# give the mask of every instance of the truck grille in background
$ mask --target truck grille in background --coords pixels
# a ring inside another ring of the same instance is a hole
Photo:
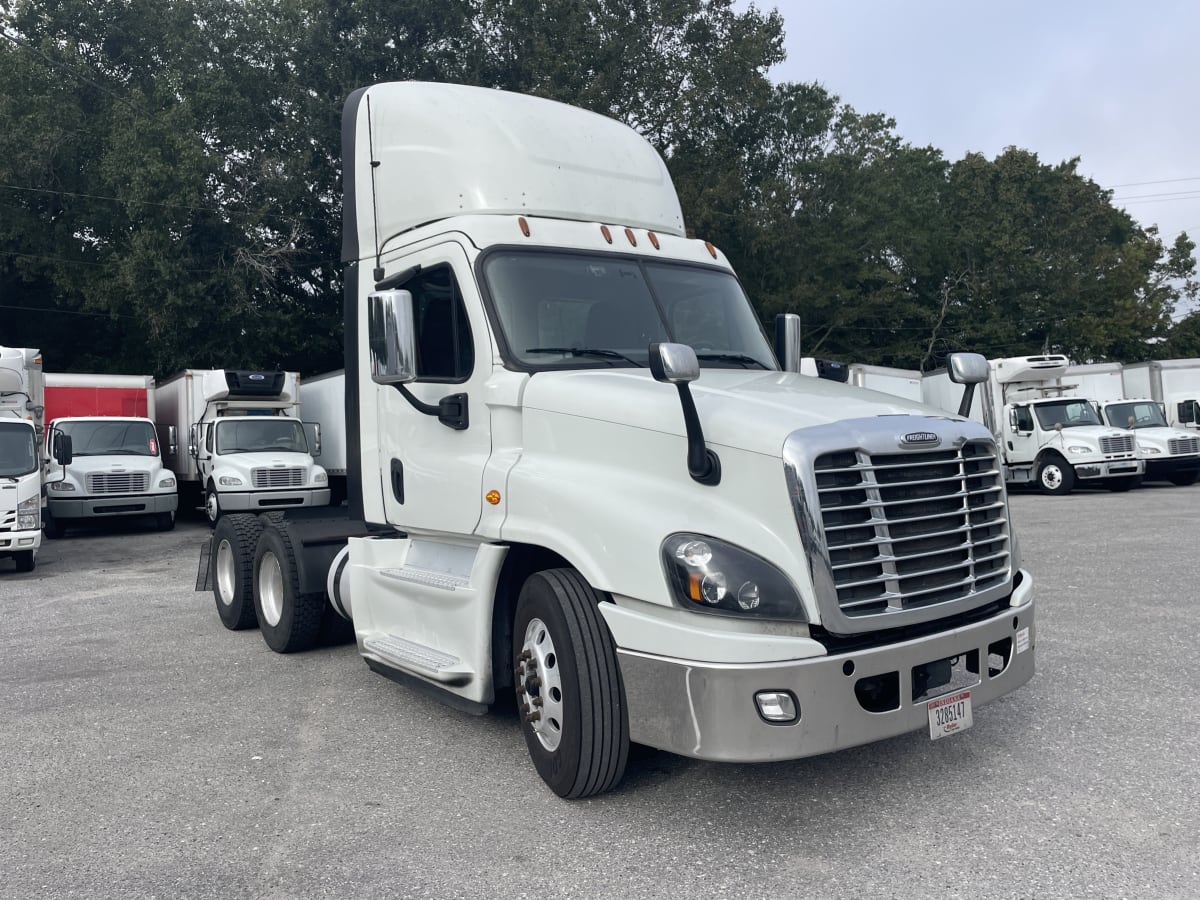
[[[852,450],[830,452],[817,457],[814,466],[824,533],[840,609],[847,617],[863,617],[958,600],[1004,583],[1009,575],[1009,541],[1002,477],[992,444],[965,443],[960,450],[875,454]]]
[[[17,515],[16,509],[13,509],[0,513],[0,532],[9,532],[15,530]]]
[[[261,488],[296,487],[304,485],[304,468],[257,468],[252,470],[252,482],[254,487]]]
[[[149,481],[149,472],[129,472],[127,473],[89,473],[85,478],[87,493],[94,494],[123,494],[147,491]]]
[[[1134,438],[1131,434],[1117,437],[1102,437],[1100,440],[1101,451],[1105,454],[1132,453],[1134,449]]]
[[[1185,438],[1181,439],[1172,439],[1168,441],[1168,454],[1175,455],[1200,454],[1200,438]]]

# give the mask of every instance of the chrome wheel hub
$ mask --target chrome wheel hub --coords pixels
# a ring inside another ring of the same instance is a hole
[[[282,618],[284,589],[281,567],[278,559],[273,552],[268,551],[262,556],[258,574],[258,597],[262,616],[270,626],[277,626]]]
[[[223,540],[218,544],[216,562],[216,578],[217,594],[220,601],[224,606],[231,606],[234,598],[235,586],[235,560],[231,545],[228,540]]]
[[[547,626],[540,619],[534,618],[528,623],[515,671],[516,691],[524,721],[530,725],[543,747],[552,752],[557,749],[562,738],[563,700],[561,673],[553,641]]]

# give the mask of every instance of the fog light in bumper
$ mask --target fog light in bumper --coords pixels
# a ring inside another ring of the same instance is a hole
[[[755,694],[755,702],[760,716],[766,721],[772,724],[791,724],[799,720],[800,709],[795,697],[790,691],[760,691]]]

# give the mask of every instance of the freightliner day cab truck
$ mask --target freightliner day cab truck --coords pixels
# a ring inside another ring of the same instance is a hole
[[[1172,427],[1200,431],[1200,359],[1192,358],[1144,362],[1124,365],[1122,373],[1125,397],[1148,397],[1163,406],[1168,424]]]
[[[208,520],[213,524],[227,511],[268,511],[304,506],[325,506],[330,502],[326,471],[313,460],[320,452],[319,428],[307,428],[294,414],[299,410],[299,373],[278,371],[268,372],[214,369],[210,370],[187,370],[157,387],[157,419],[160,435],[172,427],[187,438],[186,452],[179,447],[170,459],[182,486],[189,485],[192,498],[200,497]]]
[[[42,522],[44,498],[40,450],[43,433],[44,398],[44,379],[40,352],[35,349],[0,347],[0,558],[12,558],[18,572],[34,571],[42,538]]]
[[[328,604],[352,621],[359,651],[370,668],[474,713],[515,697],[532,764],[553,792],[574,799],[610,789],[621,777],[631,741],[704,760],[759,761],[804,757],[926,728],[934,738],[963,731],[977,708],[1025,683],[1034,672],[1032,579],[1021,567],[994,439],[982,425],[918,405],[781,370],[734,273],[716,246],[688,238],[667,168],[646,140],[614,120],[546,100],[465,86],[392,82],[357,91],[346,102],[343,120],[346,387],[349,499],[344,519],[320,510],[222,518],[202,556],[200,590],[212,585],[220,618],[230,629],[258,625],[269,647],[284,653],[312,646]],[[799,369],[798,319],[779,330],[786,364]],[[967,354],[952,360],[965,383],[987,376],[984,358]]]
[[[45,373],[46,416],[50,454],[46,464],[47,512],[44,529],[48,538],[62,537],[69,528],[115,518],[140,517],[149,518],[160,532],[173,529],[178,503],[176,477],[163,463],[164,447],[160,447],[153,420],[155,409],[155,385],[153,376],[131,375]],[[64,437],[70,437],[71,456],[64,456]]]
[[[1200,433],[1171,427],[1167,422],[1160,404],[1147,397],[1132,397],[1125,393],[1122,363],[1106,363],[1071,365],[1061,379],[1070,394],[1091,399],[1103,423],[1116,428],[1133,429],[1137,456],[1144,463],[1146,481],[1166,481],[1182,486],[1194,484],[1200,474]]]
[[[1066,395],[1061,379],[1070,363],[1066,356],[1055,354],[989,360],[989,377],[974,396],[970,411],[971,418],[983,423],[994,433],[1002,454],[1006,482],[1033,485],[1046,494],[1067,494],[1079,483],[1123,492],[1139,484],[1145,467],[1136,456],[1134,435],[1128,430],[1118,430],[1104,425],[1088,399]],[[945,411],[957,410],[960,392],[944,369],[925,374],[922,384],[926,402]]]

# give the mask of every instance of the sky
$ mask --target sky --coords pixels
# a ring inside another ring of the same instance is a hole
[[[981,0],[756,0],[760,9],[778,8],[785,21],[787,61],[769,73],[775,82],[819,82],[860,113],[884,113],[896,121],[896,134],[913,145],[938,147],[951,162],[972,151],[993,158],[1010,145],[1033,151],[1045,165],[1079,156],[1081,174],[1114,191],[1113,202],[1144,226],[1157,224],[1166,244],[1181,231],[1200,239],[1200,3],[1184,0],[1059,0],[988,2]]]

